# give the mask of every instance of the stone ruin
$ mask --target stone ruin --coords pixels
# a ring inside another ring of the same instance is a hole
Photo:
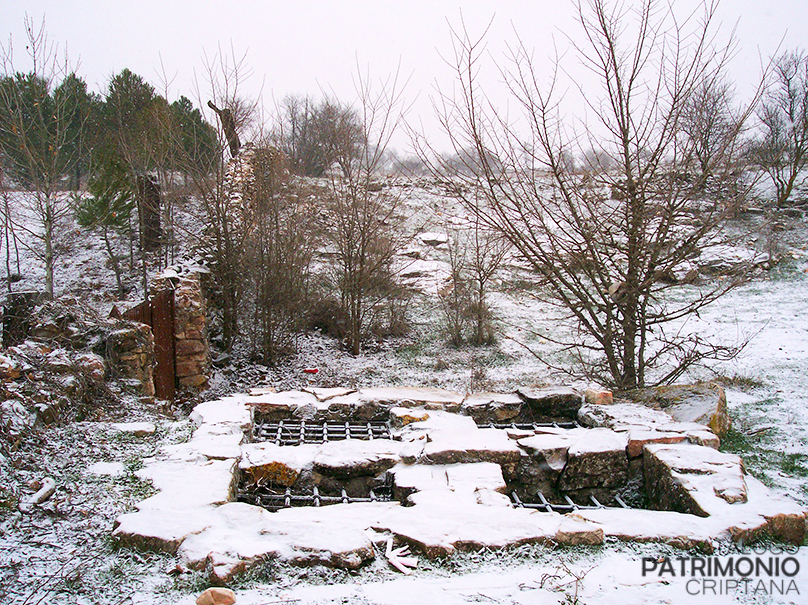
[[[447,556],[458,550],[494,549],[531,543],[602,545],[606,539],[664,543],[711,552],[716,540],[751,540],[763,534],[800,545],[805,536],[805,510],[748,475],[739,456],[718,451],[719,436],[704,424],[676,419],[670,412],[635,403],[612,402],[608,393],[581,394],[571,389],[525,389],[509,394],[462,394],[425,388],[312,389],[275,393],[263,389],[198,405],[192,416],[197,427],[190,442],[168,447],[137,473],[160,491],[117,520],[114,536],[125,544],[177,553],[191,569],[209,569],[213,582],[223,582],[263,561],[275,559],[296,564],[356,568],[375,558],[389,539],[425,557]],[[711,419],[721,412],[723,391],[710,386],[713,398]]]

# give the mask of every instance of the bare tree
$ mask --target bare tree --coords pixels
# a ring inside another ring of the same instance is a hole
[[[795,186],[804,181],[803,171],[808,163],[808,55],[799,49],[785,53],[775,60],[773,70],[774,81],[764,97],[758,115],[763,132],[762,139],[754,143],[752,149],[753,158],[769,176],[775,188],[776,204],[779,208],[789,199]]]
[[[253,315],[249,330],[251,335],[253,354],[265,363],[275,362],[282,355],[293,352],[295,335],[302,326],[305,308],[308,301],[309,269],[314,249],[313,226],[320,208],[298,196],[299,189],[290,177],[284,156],[267,143],[261,143],[252,152],[251,164],[253,175],[251,202],[253,206],[254,224],[244,256],[248,274],[247,299]]]
[[[715,78],[707,78],[700,82],[689,96],[682,118],[681,129],[688,141],[686,147],[694,155],[693,162],[700,172],[698,185],[703,187],[714,170],[715,158],[727,159],[722,150],[724,146],[734,144],[738,129],[731,105],[733,97],[733,90],[731,85],[722,74]]]
[[[681,328],[682,321],[729,290],[740,281],[732,278],[701,289],[686,301],[669,296],[676,272],[705,246],[719,241],[720,228],[740,199],[726,199],[718,204],[705,205],[682,176],[688,167],[685,160],[694,156],[693,142],[679,134],[689,104],[701,81],[719,78],[733,47],[715,44],[712,29],[715,5],[703,3],[700,15],[677,21],[669,5],[653,0],[612,6],[605,0],[577,4],[584,45],[574,47],[600,87],[580,90],[596,123],[575,134],[558,116],[557,76],[544,88],[531,54],[520,40],[513,49],[511,68],[501,70],[512,98],[521,110],[519,123],[486,100],[476,78],[484,42],[470,38],[465,31],[455,35],[459,94],[444,96],[443,124],[458,153],[471,147],[475,154],[461,169],[451,171],[457,197],[485,226],[502,234],[535,273],[549,299],[566,311],[574,326],[568,338],[561,336],[556,341],[576,354],[587,375],[620,390],[673,380],[700,360],[734,355],[736,347],[709,343],[700,335]],[[734,130],[714,152],[713,165],[729,171],[738,155],[740,129],[751,109],[740,114]],[[572,171],[567,158],[581,156],[581,145],[607,155],[614,168],[586,171]]]
[[[29,215],[29,223],[16,214],[13,221],[18,232],[24,231],[36,245],[31,246],[32,251],[45,265],[45,292],[52,297],[54,293],[54,274],[58,251],[58,238],[64,222],[70,211],[69,199],[60,189],[61,178],[75,162],[76,145],[74,140],[81,135],[75,124],[78,107],[70,95],[53,94],[58,83],[73,73],[67,58],[59,55],[58,48],[50,43],[46,34],[44,21],[37,29],[31,19],[25,18],[25,26],[27,39],[26,50],[32,63],[32,71],[26,74],[16,71],[12,44],[0,45],[0,55],[5,75],[0,84],[0,144],[11,171],[21,184],[29,189],[32,195],[22,196],[23,211]]]
[[[332,175],[330,182],[331,205],[329,215],[329,229],[336,249],[337,283],[343,308],[347,317],[347,347],[354,354],[360,354],[362,341],[380,303],[395,295],[394,255],[401,248],[403,235],[401,229],[400,198],[388,188],[375,183],[389,141],[402,116],[401,97],[397,72],[376,91],[368,78],[358,77],[358,91],[360,103],[361,145],[339,144],[337,161],[343,169],[341,175]]]
[[[322,177],[334,163],[339,163],[344,173],[348,169],[342,162],[359,154],[362,143],[363,131],[359,115],[351,108],[332,98],[326,98],[319,102],[309,97],[289,96],[283,100],[281,118],[274,137],[279,147],[289,158],[292,171],[305,176]]]
[[[450,282],[439,294],[441,304],[448,331],[451,344],[458,347],[467,341],[476,346],[493,344],[495,337],[495,330],[492,311],[487,301],[492,281],[510,248],[508,241],[498,233],[488,229],[475,217],[474,223],[466,229],[453,229],[449,246]]]

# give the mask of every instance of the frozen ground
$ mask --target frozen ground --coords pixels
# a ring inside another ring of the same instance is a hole
[[[136,552],[116,547],[109,538],[114,518],[150,493],[151,487],[134,477],[142,459],[168,443],[183,441],[190,433],[189,422],[128,398],[119,409],[99,410],[93,421],[41,428],[0,466],[0,600],[10,603],[191,603],[207,584],[203,573],[176,569],[177,561],[169,555]],[[603,604],[703,602],[808,603],[808,549],[804,546],[796,556],[802,570],[795,578],[799,593],[770,596],[741,587],[715,597],[703,584],[687,586],[689,578],[641,576],[642,557],[691,556],[659,546],[610,545],[595,549],[522,548],[512,552],[465,554],[447,561],[422,561],[411,578],[400,577],[380,560],[357,573],[318,569],[291,569],[270,565],[235,585],[239,604],[288,603],[570,603]],[[733,341],[752,335],[750,344],[736,361],[696,370],[691,378],[721,378],[728,389],[728,401],[735,429],[722,448],[743,455],[749,471],[773,488],[808,506],[808,410],[804,404],[808,382],[808,258],[805,219],[783,236],[789,250],[786,262],[725,298],[687,326]],[[531,333],[557,329],[554,311],[539,301],[516,293],[510,275],[503,279],[492,299],[502,330],[498,346],[486,349],[455,349],[446,345],[438,327],[438,306],[433,296],[416,296],[411,304],[412,332],[407,337],[378,343],[359,357],[348,356],[332,339],[314,333],[299,337],[300,355],[272,369],[238,360],[232,367],[219,369],[209,396],[260,383],[286,389],[307,384],[318,386],[436,386],[460,391],[511,390],[517,386],[574,382],[543,365],[521,345],[526,344],[541,355],[553,357],[552,347]],[[105,264],[99,237],[71,229],[57,277],[57,290],[91,302],[106,313],[113,303],[114,277]],[[440,232],[457,213],[435,187],[409,191],[408,205],[431,211],[413,230]],[[29,493],[29,483],[49,475],[57,480],[57,495],[33,515],[24,516],[11,509],[11,495]],[[111,422],[153,420],[157,426],[155,434],[139,437],[113,429]],[[41,276],[41,266],[21,248],[22,280],[17,289],[35,286]],[[443,253],[440,247],[418,243],[424,261],[442,261]],[[427,278],[422,286],[428,293],[434,284]],[[306,368],[319,368],[317,375],[303,372]]]

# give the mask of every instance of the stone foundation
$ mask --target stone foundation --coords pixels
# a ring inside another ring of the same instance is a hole
[[[266,559],[278,559],[301,565],[317,564],[355,569],[376,556],[374,547],[392,539],[426,557],[447,556],[458,550],[494,549],[530,543],[601,544],[610,537],[622,540],[655,541],[712,551],[716,540],[749,540],[763,533],[799,544],[805,538],[805,511],[746,474],[739,457],[717,452],[718,437],[702,425],[674,421],[668,414],[635,404],[577,405],[578,427],[482,428],[476,420],[486,408],[493,416],[535,414],[540,403],[534,391],[519,402],[507,395],[464,396],[434,389],[314,389],[307,391],[235,396],[198,405],[192,416],[198,427],[190,443],[172,446],[137,474],[152,481],[160,492],[118,519],[114,535],[125,543],[177,552],[190,568],[211,570],[211,581],[222,582]],[[249,443],[254,418],[310,422],[387,420],[392,437],[284,445],[269,442]],[[269,511],[234,499],[239,480],[317,494],[359,492],[391,478],[395,500]],[[506,493],[526,497],[540,491],[549,500],[586,502],[591,496],[606,504],[628,489],[643,493],[651,510],[600,507],[576,508],[565,514],[515,507]]]

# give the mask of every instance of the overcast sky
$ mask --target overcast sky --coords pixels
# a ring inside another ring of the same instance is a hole
[[[442,57],[452,58],[450,27],[461,28],[461,19],[472,36],[480,35],[491,22],[487,40],[492,59],[500,59],[515,30],[540,59],[552,55],[554,42],[562,51],[569,45],[565,35],[578,36],[572,0],[514,1],[507,0],[464,2],[441,0],[295,0],[277,1],[145,0],[0,0],[0,31],[5,45],[12,35],[17,70],[30,69],[25,57],[23,21],[26,13],[39,25],[44,15],[49,38],[79,64],[78,72],[94,92],[103,92],[111,76],[127,68],[143,76],[162,93],[169,79],[169,101],[183,94],[195,100],[192,81],[205,73],[203,56],[213,57],[219,48],[243,56],[253,72],[241,91],[253,97],[260,93],[269,111],[286,95],[329,93],[346,102],[355,100],[354,78],[358,67],[377,78],[393,72],[398,64],[407,83],[404,96],[411,105],[409,122],[422,125],[431,135],[436,129],[430,102],[437,86],[450,91],[454,78]],[[808,0],[724,0],[719,9],[722,33],[727,36],[736,23],[740,49],[731,69],[740,95],[748,92],[760,73],[760,56],[770,56],[782,41],[782,48],[808,48]],[[676,0],[675,5],[683,15],[697,0]],[[494,69],[482,73],[494,90],[497,80]],[[403,135],[396,138],[395,146],[406,153],[408,140]],[[578,62],[568,55],[568,63]]]

